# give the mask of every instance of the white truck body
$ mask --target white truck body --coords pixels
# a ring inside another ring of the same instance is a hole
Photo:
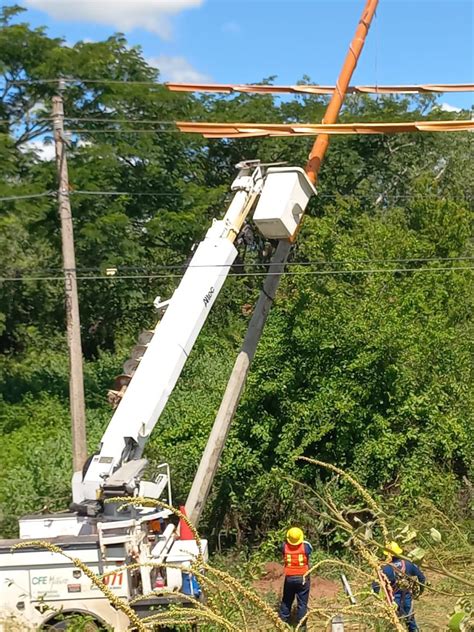
[[[61,625],[62,618],[70,613],[89,615],[97,622],[120,632],[129,629],[129,620],[125,614],[111,605],[100,589],[83,570],[77,560],[93,572],[119,598],[125,603],[142,595],[151,593],[158,568],[149,565],[163,563],[183,567],[159,571],[165,583],[153,599],[149,599],[144,607],[138,601],[138,609],[144,615],[152,613],[150,609],[179,602],[183,579],[183,574],[201,551],[206,560],[208,555],[207,541],[202,539],[200,551],[194,540],[176,540],[175,527],[171,524],[159,535],[152,534],[149,528],[150,521],[148,517],[122,521],[98,522],[90,535],[64,535],[56,537],[40,538],[43,542],[60,548],[65,554],[53,552],[33,541],[30,546],[24,539],[0,541],[0,632],[9,632],[15,623],[20,630],[37,629],[43,626]],[[43,523],[43,517],[30,517],[27,522],[34,528],[34,522]],[[163,512],[154,512],[152,519],[163,517]],[[138,568],[126,568],[138,562],[144,565]],[[66,515],[58,518],[67,521],[71,518]],[[41,533],[42,525],[38,524],[37,532]],[[190,601],[183,596],[183,605]]]
[[[11,546],[22,541],[16,541],[0,542],[0,559],[1,563],[0,578],[0,608],[1,614],[0,629],[8,630],[9,625],[17,624],[25,629],[36,629],[52,621],[59,621],[62,613],[72,612],[93,614],[97,621],[109,624],[116,630],[127,630],[128,618],[122,613],[111,606],[100,591],[82,571],[61,555],[33,547],[12,552]],[[67,554],[79,559],[97,574],[118,570],[116,574],[109,576],[104,582],[118,597],[127,598],[131,596],[130,577],[129,573],[120,571],[115,561],[106,563],[102,560],[97,536],[64,536],[50,539],[51,543],[60,546]]]

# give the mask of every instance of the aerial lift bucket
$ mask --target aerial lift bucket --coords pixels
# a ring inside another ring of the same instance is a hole
[[[270,239],[289,239],[295,234],[310,199],[317,191],[302,168],[285,166],[284,167],[272,167],[267,170],[263,189],[254,214],[253,220],[264,236]]]

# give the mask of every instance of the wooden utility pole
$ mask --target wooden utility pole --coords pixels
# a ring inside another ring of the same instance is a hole
[[[53,96],[53,117],[55,149],[58,178],[58,200],[62,243],[63,265],[65,280],[65,298],[68,348],[69,354],[69,387],[72,435],[73,467],[74,473],[81,470],[87,457],[85,404],[84,395],[82,351],[78,295],[72,217],[70,201],[66,149],[66,142],[64,136],[64,113],[62,96]]]
[[[186,502],[186,512],[196,527],[199,521],[214,479],[229,430],[243,391],[249,370],[269,312],[277,290],[291,247],[290,241],[280,241],[270,265],[268,274],[256,305],[242,346],[235,363],[196,475]],[[364,45],[367,34],[378,4],[378,0],[367,0],[355,34],[346,57],[334,91],[327,108],[323,122],[328,124],[336,122],[346,94],[349,83]],[[305,171],[312,183],[316,183],[320,168],[329,144],[329,135],[319,135],[315,141]]]

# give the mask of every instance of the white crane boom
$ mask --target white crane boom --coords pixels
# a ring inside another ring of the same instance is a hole
[[[85,511],[87,515],[96,515],[101,509],[96,501],[102,497],[120,495],[121,490],[128,494],[140,493],[141,477],[147,462],[142,456],[145,445],[159,418],[174,388],[188,357],[237,255],[233,242],[259,197],[259,202],[253,219],[264,235],[271,238],[287,238],[294,234],[309,199],[315,191],[302,169],[291,167],[265,167],[258,160],[237,164],[240,170],[231,187],[235,194],[223,219],[214,221],[205,238],[199,245],[178,287],[169,301],[159,303],[158,307],[166,305],[166,312],[157,326],[138,366],[102,438],[99,450],[85,466],[85,472],[75,472],[73,479],[73,505],[78,512]],[[148,484],[147,494],[153,496],[153,484],[158,495],[165,484],[164,480]]]
[[[243,163],[239,173],[232,186],[235,195],[223,220],[215,221],[199,245],[181,281],[167,305],[166,313],[158,324],[134,375],[101,440],[99,453],[92,457],[84,475],[76,472],[73,478],[73,500],[75,504],[96,499],[98,492],[110,476],[129,461],[140,459],[147,439],[155,426],[180,375],[187,358],[236,257],[237,251],[233,243],[261,190],[263,183],[262,171],[258,163]]]

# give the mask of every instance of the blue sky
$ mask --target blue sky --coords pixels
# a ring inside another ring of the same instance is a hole
[[[29,10],[23,17],[35,26],[46,25],[51,35],[64,36],[70,44],[80,39],[100,40],[117,31],[124,32],[130,43],[142,45],[145,56],[161,67],[163,80],[243,83],[259,81],[271,75],[277,75],[279,83],[292,84],[306,74],[316,83],[334,83],[365,0],[17,0]],[[441,83],[474,82],[474,0],[380,0],[378,13],[352,83]],[[439,100],[458,107],[470,107],[474,101],[472,94],[447,94]]]

